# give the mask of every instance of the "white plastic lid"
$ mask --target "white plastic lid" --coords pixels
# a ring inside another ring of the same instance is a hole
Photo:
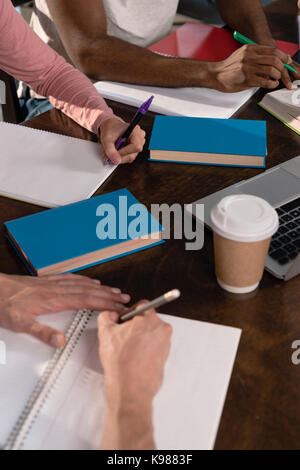
[[[252,195],[242,194],[240,195],[234,195],[223,198],[212,210],[210,215],[213,230],[221,236],[235,241],[248,242],[256,242],[271,237],[277,231],[279,224],[277,213],[268,202],[261,198]]]

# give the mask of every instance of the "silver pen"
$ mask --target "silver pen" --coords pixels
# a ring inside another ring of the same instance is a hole
[[[120,318],[120,323],[122,323],[128,320],[129,320],[135,316],[145,312],[146,311],[150,309],[155,309],[180,297],[181,293],[178,289],[174,289],[140,307],[130,312],[125,314],[121,317]]]

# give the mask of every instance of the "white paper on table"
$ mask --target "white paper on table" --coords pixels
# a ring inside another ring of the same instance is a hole
[[[213,89],[192,87],[188,88],[170,88],[142,86],[126,84],[115,82],[101,81],[94,84],[99,93],[105,98],[126,104],[138,107],[152,95],[155,97],[150,108],[151,111],[163,114],[207,118],[221,118],[225,119],[229,118],[242,106],[250,99],[257,90],[257,88],[252,88],[244,91],[233,93],[224,93]]]
[[[116,165],[105,165],[103,161],[103,152],[101,144],[17,125],[5,123],[0,123],[0,138],[1,142],[0,163],[0,195],[47,207],[56,207],[80,201],[90,197],[110,175],[115,169]]]
[[[46,367],[47,363],[54,354],[54,349],[47,345],[28,335],[16,333],[0,328],[0,340],[4,341],[6,348],[6,365],[0,366],[0,447],[3,446],[10,432],[21,413],[26,402]],[[75,312],[70,311],[52,315],[46,315],[40,317],[40,321],[61,331],[66,332]]]
[[[171,351],[166,365],[163,385],[154,400],[154,422],[155,438],[158,449],[212,449],[216,436],[238,346],[241,330],[234,328],[164,315],[160,315],[162,319],[171,324],[173,328]],[[105,409],[104,379],[103,370],[98,358],[98,344],[96,315],[94,315],[80,339],[50,395],[40,413],[25,441],[24,449],[97,449],[100,443],[104,425]],[[5,336],[10,354],[11,360],[9,369],[0,369],[1,381],[0,401],[3,412],[0,427],[0,441],[2,445],[36,383],[51,355],[51,349],[28,337],[7,332]],[[72,314],[66,313],[41,319],[45,323],[53,325],[58,321],[65,322],[71,319]],[[61,328],[65,330],[65,324],[61,324]]]

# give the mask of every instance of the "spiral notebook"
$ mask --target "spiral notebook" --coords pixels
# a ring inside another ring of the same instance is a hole
[[[0,339],[6,343],[7,353],[7,364],[0,367],[0,446],[7,450],[16,449],[98,449],[103,431],[106,406],[105,402],[103,370],[98,357],[97,314],[89,311],[77,311],[40,317],[42,322],[66,332],[67,342],[63,349],[55,351],[31,337],[0,329]],[[171,324],[173,328],[171,351],[166,365],[163,385],[154,400],[153,413],[155,440],[158,449],[209,449],[213,448],[241,333],[239,329],[165,315],[160,315],[162,319]]]
[[[90,197],[112,173],[117,166],[103,164],[103,152],[101,144],[79,139],[8,123],[0,123],[0,139],[1,143],[0,162],[0,195],[46,207],[56,207],[76,202]]]

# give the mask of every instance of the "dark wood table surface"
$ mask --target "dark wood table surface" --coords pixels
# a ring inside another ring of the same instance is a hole
[[[132,295],[134,301],[144,298],[153,298],[174,287],[179,288],[183,295],[179,300],[162,309],[166,313],[194,319],[238,327],[243,331],[216,443],[215,449],[300,449],[300,367],[291,363],[291,343],[300,337],[300,276],[284,284],[265,271],[259,290],[249,295],[237,296],[224,292],[217,284],[214,274],[212,237],[210,231],[205,231],[205,247],[199,252],[185,251],[183,241],[171,240],[160,246],[82,271],[86,275],[101,279],[107,285],[118,286]],[[118,168],[97,193],[107,192],[126,187],[142,202],[150,208],[151,203],[186,204],[241,180],[257,175],[261,170],[160,163],[148,163],[146,149],[134,164]],[[257,103],[264,91],[260,92],[236,114],[237,118],[266,120],[268,129],[268,149],[267,168],[276,165],[300,154],[300,137],[258,107]],[[2,222],[43,210],[39,207],[7,199],[2,197],[0,201],[0,220],[1,224],[0,245],[1,272],[27,275],[23,265],[4,237]],[[265,8],[275,38],[298,42],[297,15],[297,0],[279,0]],[[93,135],[83,129],[55,109],[28,122],[29,126],[89,140],[95,139]],[[129,121],[135,109],[120,104],[110,103],[117,114]],[[143,122],[143,126],[150,135],[154,115],[150,114]]]

